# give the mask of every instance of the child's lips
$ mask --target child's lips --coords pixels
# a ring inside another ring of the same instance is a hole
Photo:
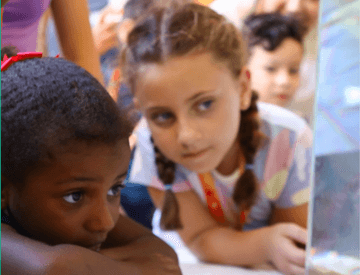
[[[280,98],[282,100],[288,100],[289,98],[290,97],[284,94],[280,94],[279,96],[278,94],[278,98]]]
[[[198,150],[200,151],[195,151],[190,153],[186,153],[182,154],[183,157],[188,159],[197,158],[201,156],[206,153],[209,149],[210,148],[205,148],[207,149]]]

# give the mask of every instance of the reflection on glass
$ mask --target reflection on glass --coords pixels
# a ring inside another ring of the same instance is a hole
[[[359,236],[360,196],[359,170],[360,148],[359,128],[360,112],[360,74],[359,70],[360,58],[360,44],[359,40],[360,28],[359,20],[360,10],[360,1],[330,0],[323,0],[321,6],[319,33],[318,74],[316,105],[314,152],[315,157],[313,189],[311,206],[313,210],[310,219],[309,232],[311,236],[311,249],[308,249],[308,274],[360,274],[360,240]]]

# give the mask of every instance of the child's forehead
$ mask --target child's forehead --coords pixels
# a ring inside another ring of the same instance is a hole
[[[129,142],[127,138],[125,138],[113,143],[108,144],[103,142],[95,141],[90,142],[86,141],[72,141],[61,144],[53,144],[47,148],[44,148],[42,155],[38,164],[38,168],[42,169],[54,165],[57,161],[67,159],[75,159],[83,157],[88,157],[93,156],[99,154],[111,156],[116,157],[121,157],[123,152],[128,150],[129,146]]]
[[[304,46],[302,43],[295,39],[291,37],[285,37],[274,49],[270,50],[269,50],[267,44],[260,44],[253,46],[251,50],[251,54],[252,56],[256,53],[268,53],[263,55],[263,58],[274,56],[278,55],[282,53],[287,52],[293,56],[302,56],[304,52]]]
[[[49,186],[56,186],[55,182],[60,182],[70,178],[82,178],[104,179],[111,175],[117,176],[126,173],[129,161],[130,161],[130,148],[127,140],[120,140],[117,144],[111,145],[106,144],[90,145],[78,143],[79,147],[74,144],[68,147],[67,150],[58,150],[57,152],[53,152],[52,157],[48,161],[42,162],[29,173],[26,180],[27,184],[36,182],[37,185],[44,187],[44,183]]]

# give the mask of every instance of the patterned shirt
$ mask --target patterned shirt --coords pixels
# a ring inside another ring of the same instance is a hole
[[[304,120],[295,114],[283,108],[268,103],[258,103],[262,132],[267,136],[264,144],[258,152],[255,159],[254,170],[260,185],[260,191],[256,202],[249,213],[248,220],[243,229],[245,230],[267,226],[273,208],[290,208],[309,202],[309,193],[312,147],[312,132]],[[150,138],[151,134],[144,118],[135,131],[135,150],[129,172],[128,181],[164,190],[164,185],[158,177],[153,148]],[[240,171],[236,170],[232,175],[225,176],[216,171],[211,171],[222,208],[225,216],[230,223],[234,223],[239,214],[232,198],[232,194],[237,180],[240,176]],[[175,192],[195,191],[204,204],[207,204],[206,197],[197,173],[186,169],[182,165],[177,165],[174,182],[171,189]]]

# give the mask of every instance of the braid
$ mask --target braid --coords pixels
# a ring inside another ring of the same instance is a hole
[[[182,229],[182,226],[179,215],[179,206],[175,196],[171,188],[167,188],[164,197],[162,213],[161,217],[160,224],[161,229],[166,230],[173,230]],[[156,146],[154,146],[155,156],[155,160],[160,180],[167,186],[172,185],[174,181],[175,177],[175,170],[176,166],[175,163],[165,157]],[[151,139],[152,143],[154,141]]]
[[[258,109],[256,104],[258,97],[257,93],[253,91],[252,94],[250,107],[246,110],[241,112],[241,125],[239,131],[239,142],[247,164],[253,164],[256,153],[261,143],[263,135],[260,130],[260,123],[258,117]],[[257,179],[252,169],[245,169],[244,173],[241,176],[236,183],[233,195],[233,199],[242,212],[244,210],[249,210],[251,206],[255,203],[258,191],[258,186]]]

